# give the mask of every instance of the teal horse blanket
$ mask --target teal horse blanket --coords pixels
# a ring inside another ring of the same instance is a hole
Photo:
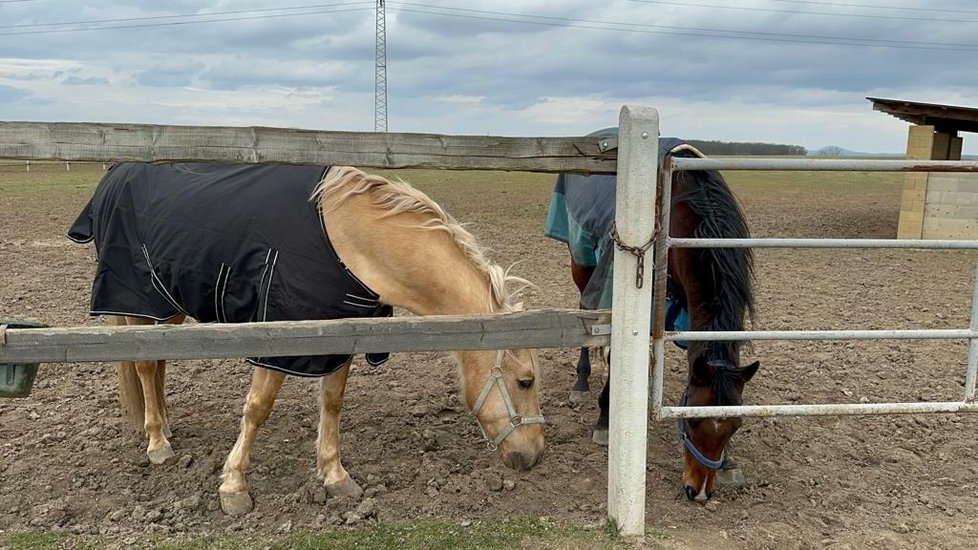
[[[612,293],[614,243],[611,238],[610,231],[615,218],[616,177],[612,175],[599,175],[585,176],[573,174],[560,174],[557,178],[548,211],[545,232],[545,236],[567,243],[574,262],[578,265],[595,268],[581,296],[581,305],[586,309],[606,309],[611,307]],[[672,291],[672,283],[670,278],[667,299],[666,330],[687,330],[689,326],[689,316],[681,297]],[[703,156],[700,152],[679,138],[659,138],[659,166],[667,156],[681,151]],[[617,137],[618,128],[607,128],[588,135],[597,138]]]

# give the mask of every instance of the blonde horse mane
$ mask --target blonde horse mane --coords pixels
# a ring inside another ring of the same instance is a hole
[[[312,200],[317,201],[320,211],[325,214],[327,196],[333,200],[334,207],[355,195],[369,195],[374,205],[385,211],[381,217],[389,217],[404,213],[412,213],[427,216],[427,220],[420,225],[422,229],[446,232],[480,272],[487,276],[490,290],[490,310],[508,312],[518,308],[511,299],[533,284],[526,280],[509,274],[509,270],[492,263],[487,259],[484,249],[479,245],[474,236],[430,198],[403,180],[389,180],[381,176],[368,174],[354,167],[336,166],[330,168],[314,192]]]

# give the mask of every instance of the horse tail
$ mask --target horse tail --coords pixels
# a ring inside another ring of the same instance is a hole
[[[144,426],[144,417],[145,405],[142,386],[133,361],[119,361],[117,365],[117,375],[119,394],[119,400],[123,415],[131,426],[137,430],[142,430]],[[109,316],[109,323],[113,325],[124,326],[128,324],[126,316]]]

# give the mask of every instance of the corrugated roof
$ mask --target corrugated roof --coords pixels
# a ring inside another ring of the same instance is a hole
[[[904,100],[867,97],[868,100],[872,101],[874,110],[880,111],[916,125],[934,125],[937,130],[947,132],[963,131],[968,132],[978,132],[978,108],[918,102]]]

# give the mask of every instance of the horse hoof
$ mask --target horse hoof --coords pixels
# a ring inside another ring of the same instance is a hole
[[[569,396],[569,402],[571,406],[576,407],[581,405],[587,397],[590,391],[572,390]]]
[[[359,499],[363,492],[362,488],[351,478],[347,478],[344,480],[330,485],[326,485],[326,490],[331,497],[338,498],[349,497],[355,500]]]
[[[163,464],[166,460],[175,456],[171,446],[168,444],[160,448],[146,451],[150,461],[152,464]]]
[[[592,436],[592,441],[596,444],[602,446],[608,446],[609,438],[609,431],[606,429],[601,430],[599,429],[594,429]]]
[[[741,488],[746,487],[747,481],[745,476],[739,467],[734,467],[732,468],[722,468],[716,471],[716,482],[722,485],[735,488]]]
[[[224,513],[231,516],[237,516],[244,515],[252,511],[254,507],[253,501],[248,492],[242,492],[240,493],[220,493],[221,508]]]

